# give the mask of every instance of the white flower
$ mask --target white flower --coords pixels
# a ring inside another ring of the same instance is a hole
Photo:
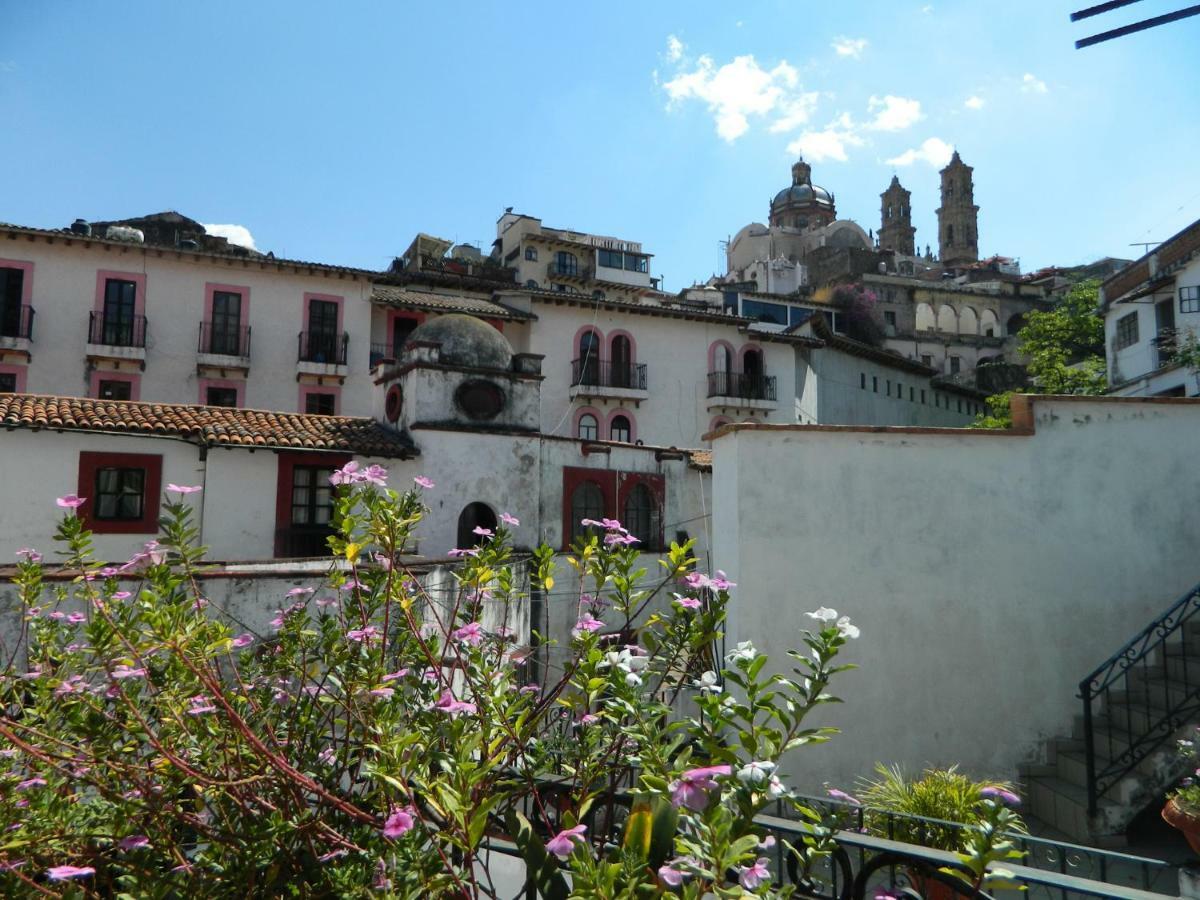
[[[841,636],[845,638],[856,639],[860,636],[860,629],[852,624],[848,616],[843,616],[837,620],[837,627]]]
[[[758,656],[758,652],[751,641],[744,641],[737,644],[736,648],[728,653],[726,657],[728,661],[735,663],[742,661],[748,662],[753,660]]]
[[[625,679],[626,685],[632,687],[640,686],[642,683],[641,677],[632,672],[626,673]]]
[[[732,712],[736,707],[737,703],[735,699],[732,695],[726,695],[722,701],[721,706],[726,712]]]
[[[836,610],[823,606],[812,612],[806,613],[806,615],[821,622],[824,626],[837,620],[837,614]]]
[[[783,796],[787,793],[786,789],[779,777],[773,774],[769,778],[767,788],[768,797],[772,799],[777,799]]]
[[[737,776],[742,782],[748,785],[758,785],[767,781],[776,765],[769,761],[752,761],[738,770]]]
[[[703,673],[693,684],[700,689],[702,693],[711,694],[716,694],[721,693],[722,687],[719,681],[719,677],[715,671],[710,670]]]

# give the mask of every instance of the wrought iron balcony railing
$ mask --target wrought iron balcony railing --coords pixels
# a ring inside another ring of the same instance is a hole
[[[32,340],[32,330],[35,311],[31,306],[24,305],[5,308],[0,316],[0,337],[20,338],[28,340]]]
[[[89,325],[88,340],[91,344],[121,347],[146,348],[147,317],[141,315],[127,316],[108,316],[100,311],[91,311],[89,315]]]
[[[647,390],[647,364],[622,363],[585,358],[572,361],[572,375],[571,386],[603,387],[642,390]]]
[[[555,260],[548,263],[547,268],[547,275],[554,277],[565,277],[589,280],[592,276],[591,268],[589,266],[577,263],[573,264],[562,264]]]
[[[298,360],[302,362],[311,362],[335,365],[347,365],[349,334],[345,333],[339,334],[320,331],[316,332],[306,331],[298,335]]]
[[[250,357],[251,326],[237,327],[220,326],[214,327],[214,322],[202,321],[200,325],[198,349],[200,353],[246,358]]]
[[[719,397],[732,397],[742,399],[776,401],[776,377],[754,373],[724,372],[709,372],[707,377],[708,385],[707,394],[708,398]]]

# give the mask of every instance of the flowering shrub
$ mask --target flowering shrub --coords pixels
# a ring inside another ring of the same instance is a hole
[[[1178,740],[1177,745],[1178,754],[1185,761],[1189,773],[1169,795],[1181,810],[1191,816],[1200,817],[1200,752],[1197,748],[1197,739],[1200,739],[1200,728],[1196,728],[1192,738]]]
[[[831,729],[805,727],[807,713],[827,701],[837,653],[858,630],[830,610],[818,610],[790,676],[763,676],[766,659],[749,642],[737,645],[723,665],[712,657],[732,583],[694,571],[691,543],[670,546],[652,583],[629,533],[615,520],[598,521],[567,560],[578,578],[577,615],[566,664],[531,683],[525,662],[531,651],[508,629],[509,613],[529,599],[506,527],[479,529],[480,545],[462,549],[451,602],[435,602],[398,560],[423,515],[424,477],[408,491],[388,487],[386,471],[349,465],[336,474],[334,563],[320,585],[289,590],[264,636],[233,627],[208,607],[198,576],[204,566],[186,486],[169,485],[160,537],[120,566],[94,560],[91,536],[74,512],[84,500],[65,496],[57,536],[69,582],[45,580],[40,553],[22,550],[16,579],[25,608],[27,667],[9,666],[0,681],[0,811],[0,891],[6,896],[70,893],[145,898],[189,896],[494,897],[495,841],[515,845],[543,897],[786,895],[764,852],[773,843],[753,821],[768,803],[782,799],[811,821],[817,817],[791,799],[777,767],[783,753],[828,738]],[[543,546],[527,561],[531,586],[554,597],[555,556]],[[672,706],[684,691],[694,698],[699,716],[671,716]]]

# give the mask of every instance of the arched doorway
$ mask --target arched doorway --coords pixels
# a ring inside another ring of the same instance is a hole
[[[475,528],[487,529],[494,532],[497,526],[497,518],[495,513],[487,504],[480,502],[472,502],[463,509],[458,519],[456,548],[469,548],[478,546],[483,540],[484,536],[476,533]]]

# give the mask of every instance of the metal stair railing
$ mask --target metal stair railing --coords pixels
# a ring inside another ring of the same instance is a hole
[[[1149,756],[1162,747],[1189,718],[1200,713],[1200,680],[1191,679],[1187,661],[1188,639],[1183,626],[1200,611],[1200,585],[1196,586],[1151,622],[1117,652],[1080,682],[1078,697],[1082,700],[1089,817],[1096,814],[1100,798]],[[1179,642],[1171,644],[1181,662],[1182,678],[1170,678],[1168,644],[1178,634]],[[1124,694],[1125,716],[1115,721],[1112,696],[1119,692]],[[1107,714],[1103,722],[1098,721],[1097,710],[1103,708]],[[1135,700],[1140,718],[1145,720],[1135,727]],[[1106,753],[1103,765],[1097,755],[1102,748]],[[1161,684],[1152,678],[1161,673]]]

